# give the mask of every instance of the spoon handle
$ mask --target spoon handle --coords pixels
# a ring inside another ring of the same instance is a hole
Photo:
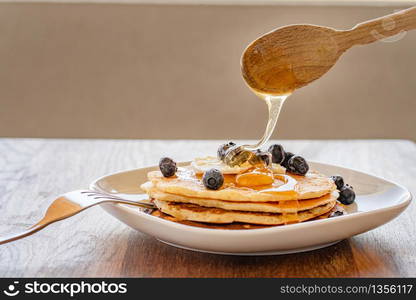
[[[416,6],[408,9],[402,10],[395,13],[361,23],[358,24],[350,30],[344,31],[341,37],[343,43],[344,51],[349,48],[355,45],[362,45],[371,43],[402,33],[409,30],[416,29]]]

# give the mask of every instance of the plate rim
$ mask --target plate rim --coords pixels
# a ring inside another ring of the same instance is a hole
[[[379,176],[374,175],[356,169],[313,160],[310,160],[309,163],[345,169],[363,174],[367,176],[376,178],[384,181],[403,190],[407,195],[402,201],[394,205],[382,208],[378,208],[370,211],[353,213],[335,218],[314,220],[313,222],[304,222],[282,226],[273,226],[265,228],[247,229],[220,230],[213,228],[198,227],[174,222],[160,218],[155,217],[137,209],[134,211],[132,206],[107,202],[105,205],[114,206],[125,211],[130,213],[134,212],[145,218],[149,218],[149,221],[154,221],[181,229],[185,229],[196,232],[214,233],[221,235],[230,235],[230,233],[238,235],[248,235],[253,232],[257,234],[268,234],[271,232],[276,232],[301,229],[305,227],[310,228],[318,226],[327,222],[334,223],[338,223],[352,219],[359,218],[394,209],[401,209],[400,214],[409,206],[413,197],[412,193],[403,185]],[[97,182],[107,177],[128,172],[133,172],[142,169],[158,167],[155,165],[139,168],[123,170],[104,175],[97,178],[90,183],[89,188],[96,191],[108,193],[98,187]],[[190,161],[180,161],[179,165],[190,163]]]

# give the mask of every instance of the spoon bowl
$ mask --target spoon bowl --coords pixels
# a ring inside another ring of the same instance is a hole
[[[338,45],[337,37],[338,31],[330,28],[311,25],[291,25],[282,27],[264,35],[251,43],[245,50],[241,59],[242,73],[245,80],[250,87],[257,92],[262,93],[277,95],[289,94],[296,89],[306,85],[322,76],[335,64],[339,57],[344,51]]]
[[[337,61],[344,52],[353,46],[367,44],[416,28],[416,6],[386,16],[358,24],[350,30],[337,30],[327,27],[303,24],[286,26],[274,30],[253,41],[245,50],[241,59],[241,68],[243,77],[248,85],[255,93],[265,95],[287,95],[323,76]]]

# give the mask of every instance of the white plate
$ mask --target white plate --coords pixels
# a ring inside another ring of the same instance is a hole
[[[161,241],[174,246],[197,251],[222,254],[243,255],[263,255],[292,253],[312,250],[328,246],[339,241],[375,228],[389,222],[403,212],[410,202],[412,197],[409,191],[405,187],[378,177],[354,170],[316,162],[310,162],[311,168],[327,175],[342,175],[346,183],[352,185],[357,195],[355,203],[347,208],[349,214],[337,217],[275,227],[245,230],[228,230],[194,227],[173,222],[149,215],[132,206],[116,204],[103,204],[102,208],[113,216],[134,229],[153,236]],[[98,179],[91,184],[91,189],[133,200],[143,199],[147,198],[139,186],[147,180],[146,175],[148,171],[156,169],[158,167],[151,167],[111,174]]]

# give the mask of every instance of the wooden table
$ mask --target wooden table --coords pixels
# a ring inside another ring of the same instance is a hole
[[[237,257],[206,254],[177,249],[161,243],[151,237],[135,231],[108,215],[101,208],[96,207],[64,221],[54,224],[32,236],[0,247],[0,277],[38,276],[57,277],[99,276],[106,277],[326,277],[353,277],[362,276],[391,277],[395,276],[416,277],[416,246],[415,207],[414,202],[401,216],[385,226],[349,239],[327,248],[305,253],[278,256],[256,257]],[[56,195],[75,189],[86,188],[93,179],[111,172],[156,164],[161,156],[170,156],[179,161],[214,153],[221,141],[96,140],[0,139],[0,233],[8,233],[22,229],[34,223],[41,217],[43,211]],[[290,151],[301,154],[306,158],[354,168],[400,182],[416,193],[416,148],[414,142],[398,140],[356,140],[350,141],[282,141],[283,145]]]

